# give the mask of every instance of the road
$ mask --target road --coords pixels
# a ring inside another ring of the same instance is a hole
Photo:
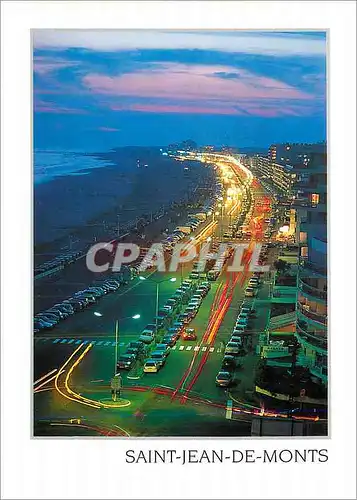
[[[257,304],[261,301],[253,327],[252,348],[242,359],[241,368],[235,375],[235,383],[229,392],[215,385],[215,377],[221,366],[224,346],[230,337],[244,294],[244,287],[250,276],[248,255],[243,272],[234,273],[222,272],[218,280],[212,283],[212,287],[191,324],[198,336],[196,341],[178,341],[170,353],[165,366],[156,374],[139,374],[135,380],[123,372],[123,389],[119,403],[112,403],[110,393],[110,381],[114,370],[115,336],[114,327],[116,319],[140,314],[140,319],[119,321],[118,352],[124,352],[126,345],[137,338],[146,324],[151,322],[155,314],[155,285],[152,281],[135,279],[127,286],[102,298],[98,304],[67,319],[49,333],[34,336],[34,415],[36,435],[187,436],[249,436],[252,415],[259,411],[259,403],[253,394],[255,366],[258,360],[254,349],[260,331],[264,330],[269,314],[270,273],[266,274],[264,282],[256,298]],[[219,241],[230,222],[232,214],[236,215],[242,207],[233,201],[212,227],[196,239],[204,241],[208,236]],[[160,284],[160,305],[164,304],[191,270],[191,264],[185,264],[178,272],[167,274],[167,280]],[[239,186],[246,176],[236,164],[225,164],[223,172],[229,171],[230,185]],[[250,187],[256,199],[266,195],[255,179]],[[240,402],[233,404],[233,419],[227,408],[227,402],[234,400]],[[250,244],[252,249],[259,234],[254,233]],[[255,208],[252,219],[260,217],[259,209]],[[177,277],[176,283],[168,280],[172,277]],[[271,263],[274,259],[273,252],[269,257]],[[96,310],[101,316],[93,315]],[[155,273],[150,277],[156,279]]]

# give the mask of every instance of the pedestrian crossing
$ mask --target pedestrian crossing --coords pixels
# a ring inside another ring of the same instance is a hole
[[[110,347],[108,346],[114,347],[117,343],[114,341],[110,341],[90,339],[91,340],[85,339],[76,339],[58,338],[54,339],[42,338],[34,339],[36,343],[40,342],[50,344],[62,344],[71,345],[75,346],[83,343],[85,345],[90,343],[94,346]],[[127,344],[123,342],[118,345],[123,346]]]
[[[91,343],[93,347],[115,347],[116,343],[115,341],[102,340],[96,339],[83,339],[57,338],[53,339],[45,338],[35,338],[35,343],[43,343],[55,345],[67,345],[78,346],[80,343],[85,345]],[[215,352],[219,354],[219,353],[223,352],[221,347],[195,345],[189,344],[191,345],[175,345],[171,347],[171,351],[186,352],[195,352],[199,351],[204,353],[208,351],[211,353]],[[118,343],[119,347],[123,347],[128,344],[125,342]]]
[[[172,351],[178,350],[179,351],[189,351],[193,350],[195,352],[199,351],[201,352],[205,352],[209,351],[211,353],[215,352],[219,353],[223,351],[219,348],[206,346],[195,345],[197,346],[190,345],[186,346],[187,345],[182,345],[178,346],[176,345],[172,347],[171,348]]]

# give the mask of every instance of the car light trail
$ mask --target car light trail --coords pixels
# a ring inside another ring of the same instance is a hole
[[[173,401],[178,392],[181,390],[191,372],[199,352],[198,350],[193,352],[193,356],[189,365],[178,384],[171,397],[171,401]],[[212,312],[212,309],[218,301],[221,295],[221,289],[223,284],[221,283],[217,289],[211,309]],[[212,314],[214,315],[209,319],[209,324],[206,330],[209,328],[215,314],[216,314],[216,310],[213,310]],[[199,345],[200,347],[204,343],[205,339],[205,335],[204,335]],[[222,292],[222,294],[225,292],[226,285]]]
[[[64,397],[75,402],[79,402],[82,404],[95,408],[100,408],[100,405],[91,403],[88,403],[80,400],[79,401],[77,397],[75,398],[70,396],[61,390],[58,383],[59,377],[62,371],[65,371],[65,368],[74,357],[82,348],[84,344],[83,343],[78,346],[78,347],[71,355],[62,366],[61,368],[55,377],[55,387],[57,391],[58,392]]]
[[[116,404],[108,404],[98,401],[84,397],[72,390],[69,385],[70,378],[74,370],[79,364],[87,354],[93,346],[92,344],[88,344],[88,345],[76,360],[71,366],[67,372],[64,383],[65,388],[68,394],[67,394],[60,389],[58,381],[60,375],[64,372],[66,367],[69,363],[82,348],[84,346],[84,342],[78,346],[78,347],[71,355],[66,361],[59,371],[55,377],[55,387],[58,392],[65,398],[84,405],[99,409],[100,408],[121,408],[129,406],[131,404],[130,400],[123,403],[115,405]]]
[[[34,389],[34,393],[40,392],[41,388],[43,387],[56,378],[57,375],[53,375],[53,376],[49,378],[43,382],[41,383],[43,384],[37,385]],[[63,370],[59,372],[59,374],[63,373],[64,370]],[[57,369],[53,371],[57,372]],[[49,389],[51,389],[50,386]]]
[[[53,370],[44,375],[38,379],[32,384],[35,385],[42,381],[43,380],[56,372],[57,372],[57,369],[53,369]]]

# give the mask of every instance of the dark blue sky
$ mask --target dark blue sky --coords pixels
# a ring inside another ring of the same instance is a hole
[[[106,149],[114,146],[137,145],[163,145],[190,137],[201,144],[227,144],[237,146],[266,146],[273,142],[296,141],[317,141],[326,139],[325,110],[326,60],[325,33],[289,32],[155,31],[81,31],[37,30],[34,34],[34,122],[35,146],[42,149]]]

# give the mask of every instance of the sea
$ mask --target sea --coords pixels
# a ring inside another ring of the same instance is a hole
[[[166,208],[174,203],[187,199],[194,190],[212,181],[214,173],[199,162],[179,162],[161,153],[160,148],[134,147],[122,147],[103,152],[76,150],[69,151],[51,150],[34,150],[34,239],[35,249],[55,252],[114,235],[117,227],[119,233],[128,223],[144,215]]]

